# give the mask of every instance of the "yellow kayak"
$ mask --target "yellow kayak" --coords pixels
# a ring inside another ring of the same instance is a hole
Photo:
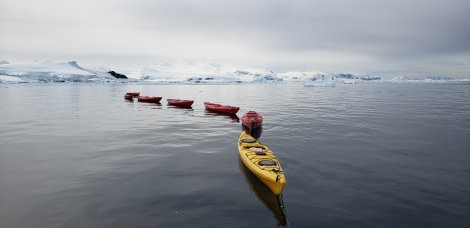
[[[238,143],[238,148],[241,160],[246,167],[269,188],[274,194],[278,195],[282,192],[284,187],[286,183],[285,177],[280,164],[275,155],[269,148],[261,143],[256,139],[242,130]]]

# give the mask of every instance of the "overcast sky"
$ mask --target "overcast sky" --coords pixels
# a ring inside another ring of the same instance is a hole
[[[396,0],[392,1],[364,0],[193,0],[0,0],[0,60],[6,60],[11,63],[38,60],[77,60],[82,67],[124,64],[148,64],[165,59],[182,59],[221,62],[269,69],[276,72],[297,71],[312,71],[358,73],[392,72],[397,75],[434,75],[470,78],[470,0]]]

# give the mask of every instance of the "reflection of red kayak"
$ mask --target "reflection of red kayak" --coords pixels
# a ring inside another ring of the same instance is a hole
[[[235,114],[219,112],[212,111],[208,110],[205,110],[205,115],[208,116],[220,116],[228,118],[232,120],[232,122],[239,122],[239,117]]]
[[[205,108],[208,110],[218,112],[222,112],[226,113],[235,114],[238,112],[239,108],[239,107],[224,105],[213,103],[208,102],[204,102]]]
[[[137,97],[139,102],[158,103],[159,103],[162,98],[163,97],[149,96],[139,96]]]
[[[250,111],[248,112],[242,116],[241,121],[242,119],[242,125],[247,128],[250,130],[248,132],[250,133],[255,129],[262,126],[263,117],[258,113],[254,111]]]
[[[194,101],[192,100],[173,99],[167,99],[168,105],[171,105],[183,107],[191,107]]]

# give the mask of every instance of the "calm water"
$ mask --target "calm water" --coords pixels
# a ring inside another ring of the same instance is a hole
[[[0,227],[276,227],[280,217],[270,205],[272,197],[250,178],[239,163],[236,143],[240,132],[240,122],[233,118],[206,113],[203,106],[204,101],[240,106],[238,117],[253,109],[264,116],[262,142],[277,154],[288,180],[283,195],[289,227],[470,227],[470,83],[421,84],[362,83],[354,85],[338,85],[333,88],[303,88],[303,84],[193,85],[83,84],[34,84],[0,85]],[[143,95],[164,96],[161,105],[124,101],[123,93],[138,90]],[[193,109],[170,108],[166,104],[166,98],[195,99]]]

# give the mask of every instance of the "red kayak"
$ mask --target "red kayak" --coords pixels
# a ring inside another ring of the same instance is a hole
[[[208,102],[204,102],[205,108],[208,110],[218,112],[222,112],[231,114],[235,114],[238,112],[239,108],[239,107],[224,105],[213,103]]]
[[[241,121],[242,119],[242,125],[250,130],[248,131],[250,132],[254,131],[253,130],[262,126],[263,117],[258,113],[254,111],[250,111],[248,112],[242,116]]]
[[[131,96],[136,97],[140,96],[140,92],[127,92],[126,95],[133,95]]]
[[[162,98],[163,97],[149,96],[138,96],[137,98],[139,102],[155,103],[159,103]]]
[[[191,107],[194,101],[192,100],[173,99],[167,99],[168,105],[178,106],[183,107]]]
[[[133,101],[134,96],[131,94],[127,93],[124,95],[124,99],[131,101]]]

